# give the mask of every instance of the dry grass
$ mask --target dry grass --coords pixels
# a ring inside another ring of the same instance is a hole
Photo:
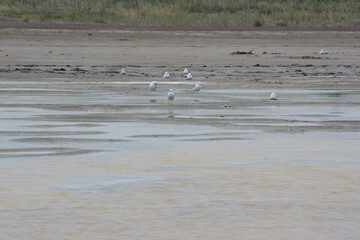
[[[330,0],[326,1],[308,0],[287,1],[272,0],[268,1],[262,0],[255,1],[235,0],[114,0],[49,0],[45,1],[37,0],[1,0],[0,5],[0,19],[5,20],[59,22],[77,22],[110,23],[134,25],[192,26],[190,25],[203,26],[271,26],[280,21],[286,22],[286,25],[307,26],[351,26],[360,25],[360,0],[342,1]]]

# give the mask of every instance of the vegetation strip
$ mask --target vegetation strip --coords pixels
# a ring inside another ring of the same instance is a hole
[[[59,22],[113,24],[143,26],[253,26],[257,27],[266,26],[309,26],[328,27],[351,26],[360,26],[360,0],[341,1],[331,0],[326,1],[304,0],[261,0],[257,1],[235,0],[138,0],[81,0],[77,1],[71,0],[50,0],[46,1],[38,0],[27,1],[23,0],[2,0],[0,4],[0,21],[43,22]]]

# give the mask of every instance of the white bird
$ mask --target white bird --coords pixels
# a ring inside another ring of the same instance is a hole
[[[269,100],[277,100],[277,96],[275,92],[274,92],[270,95]]]
[[[169,101],[169,105],[172,105],[173,101],[175,97],[175,95],[172,89],[170,89],[167,96]]]
[[[154,81],[149,84],[149,88],[150,92],[155,92],[157,88],[157,83],[158,82]]]
[[[163,78],[170,78],[170,74],[166,71],[163,76]]]
[[[199,92],[201,89],[201,83],[199,82],[197,82],[192,89],[192,91],[197,92]]]
[[[125,67],[123,68],[122,69],[120,73],[122,75],[128,74],[127,73],[127,71]]]
[[[183,72],[184,74],[188,74],[189,72],[187,68],[185,68]]]
[[[192,74],[189,72],[185,77],[186,80],[191,80],[192,78]]]
[[[326,54],[326,51],[323,49],[321,49],[320,52],[320,54]]]

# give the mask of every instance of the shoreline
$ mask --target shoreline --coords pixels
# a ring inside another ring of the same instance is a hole
[[[263,26],[259,27],[247,26],[140,26],[130,25],[108,24],[79,23],[54,23],[32,22],[0,22],[0,29],[7,29],[11,28],[20,29],[53,29],[76,30],[126,30],[149,31],[232,31],[236,32],[249,31],[285,31],[287,32],[296,31],[360,31],[360,26],[332,27],[311,27],[289,26]]]

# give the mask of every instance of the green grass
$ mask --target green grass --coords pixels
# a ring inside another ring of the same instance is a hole
[[[45,22],[67,22],[106,23],[130,25],[152,25],[175,26],[274,26],[280,21],[286,22],[287,26],[360,26],[360,0],[343,1],[337,0],[282,0],[259,0],[255,1],[239,0],[43,0],[0,0],[0,19],[34,22],[40,21]]]

